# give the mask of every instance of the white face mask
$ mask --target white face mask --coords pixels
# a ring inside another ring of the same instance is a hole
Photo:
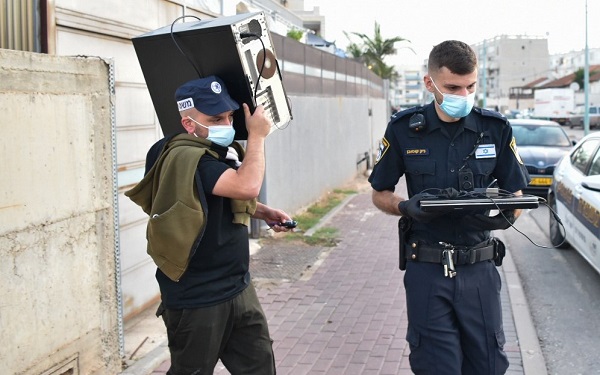
[[[200,123],[188,116],[188,120],[189,119],[200,126],[208,129],[208,136],[206,139],[216,144],[226,147],[230,145],[234,141],[235,131],[233,127],[233,122],[229,125],[220,125],[206,126]],[[195,133],[193,134],[197,137]]]
[[[453,118],[461,118],[467,116],[471,111],[474,105],[475,96],[475,92],[471,93],[466,96],[463,96],[451,94],[445,94],[440,91],[432,78],[431,80],[436,90],[443,96],[443,100],[441,104],[438,104],[444,113]]]

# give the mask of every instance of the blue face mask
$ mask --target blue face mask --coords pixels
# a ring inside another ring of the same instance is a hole
[[[455,95],[451,94],[445,94],[440,91],[432,78],[431,80],[437,91],[443,96],[443,100],[441,104],[438,104],[444,113],[453,118],[461,118],[467,116],[471,111],[474,105],[475,96],[475,92],[471,93],[466,96]]]
[[[234,141],[235,131],[233,127],[233,124],[229,125],[220,125],[206,126],[200,123],[188,116],[188,120],[189,119],[200,126],[208,129],[208,136],[206,139],[214,143],[222,146],[227,147]],[[197,137],[195,133],[193,134]]]

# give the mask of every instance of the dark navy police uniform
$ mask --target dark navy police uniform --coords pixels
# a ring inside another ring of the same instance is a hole
[[[417,374],[504,374],[509,364],[503,349],[505,341],[502,323],[500,297],[501,281],[493,260],[488,260],[456,266],[456,277],[445,277],[442,263],[412,261],[408,260],[404,277],[409,323],[407,337],[411,350],[410,361],[412,370]],[[518,154],[510,125],[504,117],[497,113],[474,107],[469,115],[455,123],[444,123],[438,118],[433,102],[423,107],[416,107],[394,114],[387,127],[372,174],[368,179],[375,191],[394,190],[400,178],[405,174],[409,197],[427,189],[459,188],[458,170],[465,164],[472,170],[474,188],[488,188],[496,178],[499,189],[515,192],[526,187],[529,177]],[[467,248],[483,243],[490,239],[490,231],[466,231],[458,224],[462,214],[448,214],[424,224],[413,220],[409,236],[409,242],[435,247],[441,242]],[[426,127],[418,132],[409,128],[409,119],[417,112],[424,114]]]

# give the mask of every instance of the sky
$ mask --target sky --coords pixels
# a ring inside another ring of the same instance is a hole
[[[376,20],[380,25],[382,37],[387,39],[398,36],[410,40],[410,42],[395,43],[399,54],[387,62],[397,65],[420,65],[427,57],[432,47],[444,40],[455,39],[474,44],[502,35],[521,35],[531,37],[547,37],[550,54],[581,50],[585,49],[586,21],[586,0],[367,0],[305,0],[305,9],[310,10],[315,6],[319,7],[319,13],[326,17],[324,39],[335,42],[338,47],[344,49],[349,42],[343,31],[364,33],[371,38],[374,34],[374,24]],[[600,48],[600,0],[587,0],[587,20],[588,48]],[[359,37],[354,37],[352,41],[359,42]],[[415,53],[406,48],[401,47],[411,47]]]

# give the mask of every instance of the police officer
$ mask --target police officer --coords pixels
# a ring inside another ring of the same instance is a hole
[[[381,143],[375,166],[369,180],[373,189],[372,199],[375,206],[387,213],[401,216],[401,267],[406,269],[404,277],[409,325],[406,338],[409,344],[411,369],[417,374],[504,374],[509,365],[503,347],[505,341],[502,323],[500,294],[501,282],[496,266],[501,264],[504,249],[502,243],[491,237],[490,231],[509,228],[519,215],[521,210],[503,211],[488,217],[489,212],[448,213],[422,211],[419,202],[430,194],[455,197],[478,188],[487,188],[496,184],[501,189],[519,195],[527,185],[529,177],[518,154],[510,125],[505,118],[497,113],[474,107],[477,78],[477,59],[473,50],[464,42],[448,40],[434,47],[429,55],[428,72],[424,78],[425,88],[435,96],[431,104],[406,110],[393,115]],[[406,178],[409,199],[404,199],[394,192],[396,185],[403,174]]]

